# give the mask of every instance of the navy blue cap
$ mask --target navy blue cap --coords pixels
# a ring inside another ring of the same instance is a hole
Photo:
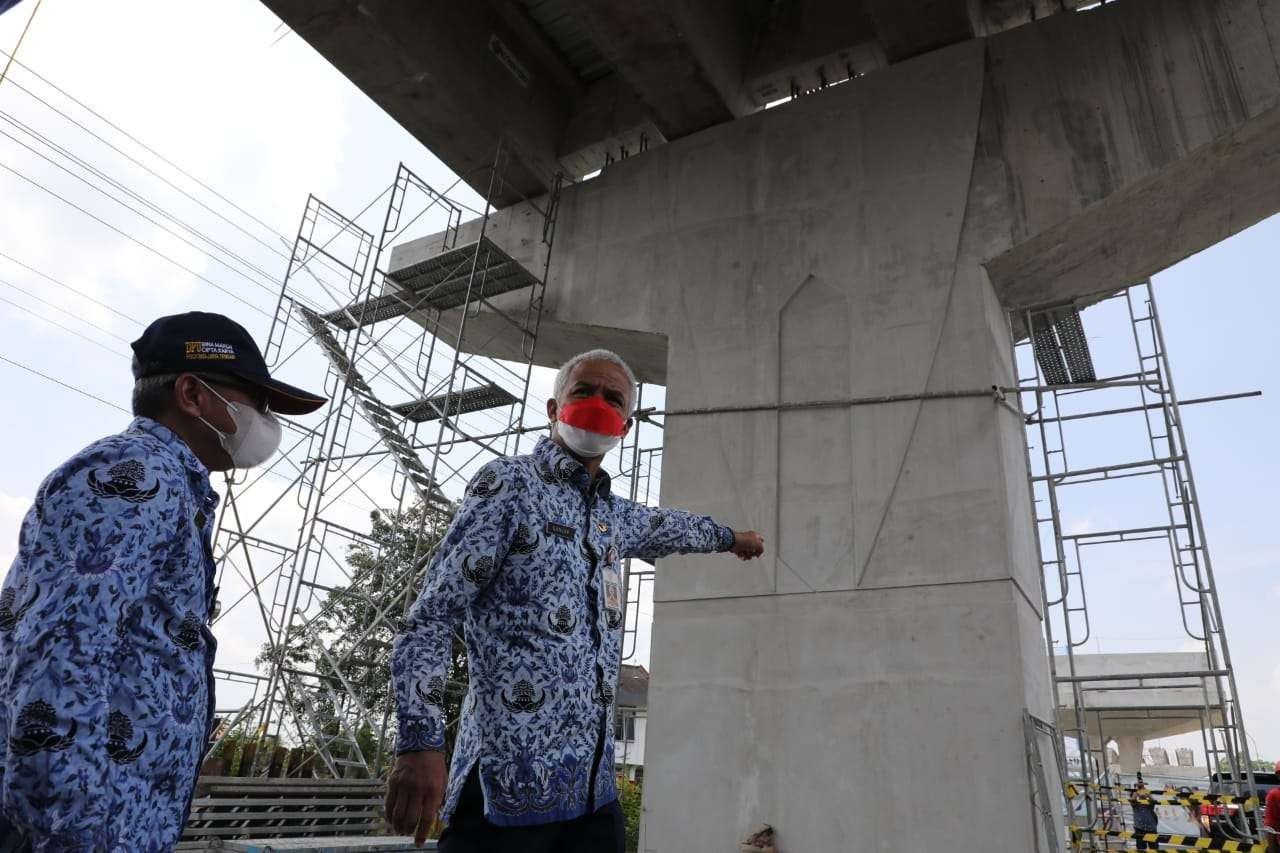
[[[222,374],[267,391],[269,409],[281,414],[298,415],[314,411],[327,403],[327,398],[305,391],[272,378],[261,352],[247,331],[242,326],[223,315],[204,312],[189,312],[157,318],[131,346],[135,355],[133,370],[135,379],[158,375],[188,373],[211,375]]]

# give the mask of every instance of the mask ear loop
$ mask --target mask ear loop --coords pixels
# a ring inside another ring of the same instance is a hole
[[[203,378],[196,376],[195,378],[220,400],[227,406],[228,412],[232,417],[233,423],[236,423],[234,413],[238,410],[238,406],[233,402],[228,400],[218,392],[207,382]],[[226,433],[214,426],[206,419],[202,415],[197,418],[218,435],[222,447],[226,450],[226,441],[235,433]]]

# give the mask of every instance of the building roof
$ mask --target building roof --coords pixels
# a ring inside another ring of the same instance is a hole
[[[647,670],[642,666],[624,664],[620,667],[616,702],[618,706],[641,708],[647,708],[647,696],[650,676]]]

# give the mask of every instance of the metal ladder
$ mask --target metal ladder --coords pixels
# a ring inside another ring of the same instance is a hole
[[[449,500],[435,485],[430,474],[419,457],[399,430],[398,422],[404,419],[377,398],[370,387],[348,358],[342,347],[329,330],[327,322],[316,312],[302,305],[295,305],[297,310],[335,369],[344,377],[358,404],[401,469],[407,473],[408,479],[422,501],[439,506],[449,506]]]
[[[370,778],[370,767],[359,745],[357,735],[360,725],[364,720],[357,715],[354,721],[344,711],[342,701],[325,679],[321,679],[321,688],[317,692],[321,692],[333,708],[332,716],[327,718],[317,709],[312,697],[313,691],[289,679],[288,689],[300,708],[309,725],[317,755],[334,778],[350,778],[349,769],[357,769],[363,778]],[[330,723],[336,724],[338,731],[333,734],[326,733]],[[334,754],[334,747],[340,747],[346,752],[346,756]]]
[[[1080,766],[1067,781],[1085,800],[1085,814],[1075,818],[1079,834],[1102,846],[1123,815],[1123,799],[1111,783],[1104,725],[1098,715],[1098,731],[1090,737],[1085,693],[1102,689],[1077,672],[1074,654],[1092,635],[1080,547],[1147,540],[1168,542],[1170,564],[1177,580],[1179,617],[1186,636],[1204,644],[1205,664],[1203,671],[1134,673],[1133,680],[1150,688],[1198,686],[1203,698],[1202,729],[1206,761],[1211,771],[1234,768],[1234,780],[1225,780],[1224,792],[1252,796],[1254,785],[1246,771],[1249,761],[1235,683],[1178,404],[1150,282],[1143,281],[1099,301],[1123,301],[1133,344],[1136,371],[1097,378],[1093,370],[1076,306],[1027,311],[1021,323],[1028,339],[1013,345],[1028,348],[1037,368],[1035,376],[1018,379],[1027,416],[1031,498],[1040,549],[1051,672],[1057,698],[1064,687],[1072,691],[1069,706],[1060,709],[1066,721],[1062,733],[1078,744]],[[1162,482],[1167,523],[1077,534],[1064,532],[1060,518],[1059,490],[1067,486],[1157,475]],[[1149,456],[1076,470],[1069,463],[1063,421],[1142,412]],[[1064,411],[1063,404],[1095,389],[1112,394],[1127,388],[1138,394],[1136,406]],[[1249,840],[1249,829],[1241,814],[1219,826],[1229,838]],[[1054,655],[1054,628],[1063,629],[1061,655]],[[1030,462],[1033,431],[1039,444],[1038,465]]]

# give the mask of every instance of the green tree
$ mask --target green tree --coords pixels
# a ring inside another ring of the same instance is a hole
[[[307,695],[324,730],[331,735],[339,732],[338,714],[349,701],[346,685],[368,714],[355,734],[366,760],[372,762],[380,747],[384,756],[394,752],[395,728],[395,703],[390,681],[391,651],[406,608],[420,588],[427,562],[447,530],[452,515],[418,505],[399,513],[372,512],[369,537],[350,546],[345,558],[350,580],[329,590],[305,630],[297,630],[289,635],[282,650],[264,647],[256,662],[267,666],[279,661],[292,670],[316,674],[317,679],[293,680],[294,684],[324,682],[333,690],[315,689]],[[467,685],[465,646],[459,633],[454,640],[444,700],[448,747],[452,746]],[[300,697],[295,696],[295,713],[305,720]]]
[[[619,803],[625,819],[625,837],[627,853],[636,853],[638,846],[639,826],[641,813],[642,789],[640,785],[619,775],[617,785]]]
[[[1253,758],[1250,763],[1250,768],[1255,771],[1271,773],[1274,769],[1276,764],[1273,760]],[[1220,759],[1218,768],[1219,772],[1229,772],[1230,768],[1228,762],[1224,759]]]

